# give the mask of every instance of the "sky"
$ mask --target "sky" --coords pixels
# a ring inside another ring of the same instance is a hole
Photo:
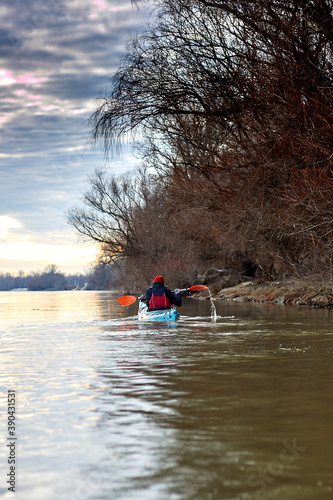
[[[137,34],[149,17],[147,9],[134,7],[130,0],[11,0],[0,0],[0,106],[0,272],[40,271],[50,264],[55,264],[65,273],[86,271],[96,257],[98,247],[81,241],[77,233],[67,222],[67,211],[79,204],[83,194],[88,188],[88,177],[98,168],[106,167],[102,147],[92,147],[89,138],[90,130],[88,120],[96,106],[95,100],[107,91],[110,78],[115,72],[130,36]],[[121,156],[107,165],[110,173],[120,174],[134,167],[137,162],[128,147]]]

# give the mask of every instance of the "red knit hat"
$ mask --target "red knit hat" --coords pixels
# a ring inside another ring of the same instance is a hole
[[[156,276],[153,282],[155,283],[156,282],[162,283],[164,286],[164,280],[163,276]]]

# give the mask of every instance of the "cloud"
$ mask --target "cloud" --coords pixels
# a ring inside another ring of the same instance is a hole
[[[22,225],[19,221],[14,218],[9,216],[3,215],[4,216],[0,216],[0,241],[7,237],[11,229],[16,228],[14,229],[22,227]]]
[[[129,0],[45,0],[39,3],[35,0],[13,1],[0,7],[2,26],[0,33],[0,92],[1,96],[0,123],[2,146],[0,153],[0,214],[21,225],[15,229],[24,233],[25,241],[41,245],[53,245],[59,234],[63,234],[62,245],[73,245],[76,237],[66,223],[66,213],[69,207],[77,202],[87,187],[86,177],[103,164],[103,155],[100,149],[92,149],[88,139],[89,133],[88,119],[93,111],[95,99],[105,92],[110,77],[116,70],[130,34],[139,31],[147,16],[145,9],[137,10]],[[111,165],[114,172],[121,172],[134,166],[137,162],[126,148],[123,157]],[[0,262],[7,247],[1,247],[0,252]]]
[[[14,76],[12,72],[5,69],[0,69],[0,86],[6,86],[15,84],[32,85],[36,85],[47,80],[47,78],[37,78],[31,73],[26,73],[18,76]]]

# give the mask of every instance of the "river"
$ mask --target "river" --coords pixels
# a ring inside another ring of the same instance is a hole
[[[1,369],[0,376],[0,496],[5,499],[26,500],[277,500],[333,499],[333,364],[332,353],[333,311],[279,305],[216,301],[217,319],[212,322],[209,301],[185,299],[179,322],[173,325],[138,322],[136,317],[137,303],[127,308],[119,306],[116,294],[108,292],[73,291],[69,292],[0,292]],[[8,391],[15,394],[15,412],[8,413]],[[15,424],[15,433],[9,436],[8,421]],[[9,490],[11,478],[16,494]],[[16,460],[10,470],[9,458]]]

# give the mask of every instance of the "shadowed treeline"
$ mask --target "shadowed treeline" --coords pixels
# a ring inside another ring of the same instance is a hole
[[[80,233],[100,243],[104,262],[116,261],[121,264],[123,275],[133,283],[146,283],[154,273],[163,270],[176,285],[193,280],[208,267],[228,267],[237,282],[245,275],[267,280],[312,273],[331,276],[333,221],[332,215],[333,105],[333,20],[331,0],[264,0],[250,1],[159,0],[154,21],[144,32],[132,40],[113,80],[108,95],[100,99],[91,120],[94,139],[104,141],[106,153],[113,153],[127,134],[132,132],[140,141],[139,151],[144,165],[140,170],[122,177],[109,176],[104,172],[96,172],[82,208],[73,208],[68,220]]]
[[[110,289],[115,279],[115,270],[111,269],[99,264],[92,267],[84,274],[65,274],[60,271],[55,264],[50,264],[42,271],[34,271],[27,273],[20,271],[15,274],[0,272],[0,291],[8,291],[20,289],[26,289],[30,291],[45,291],[74,290],[82,289],[89,290],[101,290]]]

